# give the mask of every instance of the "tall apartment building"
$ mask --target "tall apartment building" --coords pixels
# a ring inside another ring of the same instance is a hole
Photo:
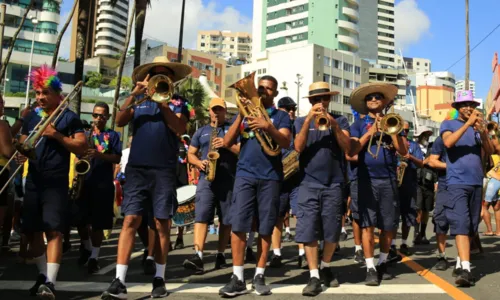
[[[297,0],[293,1],[285,0],[254,0],[253,33],[254,43],[253,54],[269,49],[279,50],[287,47],[291,44],[298,46],[313,44],[347,53],[356,53],[359,47],[359,29],[358,25],[359,17],[359,0]]]
[[[89,30],[86,36],[86,46],[84,52],[85,59],[97,56],[106,57],[115,57],[119,55],[124,51],[128,18],[129,5],[127,0],[119,0],[115,6],[111,6],[110,0],[91,0],[89,8]],[[70,61],[75,61],[75,50],[77,43],[77,26],[72,26],[71,50],[70,55]],[[74,13],[73,24],[77,23],[78,14]]]
[[[58,34],[58,25],[60,21],[60,8],[61,0],[52,1],[48,0],[39,0],[31,10],[28,16],[35,18],[38,22],[36,29],[30,18],[26,19],[15,43],[13,52],[6,70],[6,79],[4,91],[13,93],[26,91],[26,77],[28,72],[33,36],[34,34],[33,61],[32,66],[39,66],[43,64],[51,63]],[[7,4],[5,19],[4,37],[2,47],[4,59],[13,36],[18,27],[28,5],[31,0],[6,0],[1,2]]]
[[[252,36],[250,33],[242,32],[237,32],[212,30],[210,31],[198,31],[197,38],[197,43],[196,50],[227,58],[232,57],[238,58],[244,60],[248,60],[251,58],[252,46]]]
[[[359,27],[360,31],[359,38],[360,43],[359,50],[359,56],[365,59],[375,62],[383,68],[389,68],[396,67],[395,54],[395,15],[394,4],[395,0],[358,0],[359,4]],[[351,2],[346,0],[346,2]]]
[[[428,59],[422,58],[418,58],[402,57],[398,55],[396,55],[396,62],[397,68],[404,68],[403,63],[405,64],[406,68],[409,73],[418,73],[422,72],[427,73],[431,72],[431,61]]]
[[[463,80],[457,80],[455,86],[456,91],[460,91],[465,90],[465,81]],[[472,90],[473,95],[475,96],[475,81],[471,81],[470,79],[469,84],[469,90]]]

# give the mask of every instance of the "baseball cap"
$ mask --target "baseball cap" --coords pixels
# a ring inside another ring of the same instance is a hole
[[[224,108],[225,109],[226,109],[226,105],[225,101],[221,98],[212,98],[209,104],[209,108],[211,109],[216,106],[219,106]]]
[[[282,98],[278,101],[278,108],[283,108],[287,107],[296,106],[296,104],[293,100],[293,99],[287,96]]]

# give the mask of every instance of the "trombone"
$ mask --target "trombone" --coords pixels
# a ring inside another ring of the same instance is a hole
[[[47,127],[51,124],[55,124],[69,106],[69,102],[77,95],[83,86],[83,82],[79,81],[75,86],[73,90],[65,97],[51,115],[41,120],[40,121],[26,139],[22,145],[16,145],[17,151],[13,154],[0,173],[1,174],[7,169],[9,165],[15,158],[19,153],[24,155],[31,159],[36,159],[36,155],[35,150],[42,140],[42,135]],[[15,177],[19,171],[23,168],[24,164],[20,164],[5,184],[0,191],[0,195],[7,188],[10,183]]]
[[[404,122],[403,118],[399,114],[393,113],[388,113],[387,115],[383,116],[379,123],[379,127],[381,131],[379,139],[377,143],[377,148],[375,153],[371,152],[371,148],[373,141],[374,135],[371,136],[370,139],[367,152],[373,157],[377,159],[382,143],[382,139],[384,134],[389,135],[394,135],[398,134],[403,130]]]

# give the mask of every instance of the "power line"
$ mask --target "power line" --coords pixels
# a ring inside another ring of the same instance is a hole
[[[470,50],[469,49],[469,54],[475,49],[483,42],[492,34],[500,27],[500,24],[499,24],[491,31],[479,42]],[[458,60],[445,70],[447,71],[453,67],[458,63],[464,58],[466,57],[467,53],[464,55]]]

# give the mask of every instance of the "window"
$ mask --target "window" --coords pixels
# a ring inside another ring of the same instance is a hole
[[[323,75],[323,81],[328,83],[329,81],[330,83],[330,75],[325,73]]]
[[[353,87],[353,82],[351,80],[345,79],[344,82],[344,87],[347,88],[352,89]]]
[[[359,76],[360,72],[361,71],[359,66],[355,66],[355,74],[358,74]]]
[[[266,74],[267,72],[266,68],[263,68],[262,71],[263,74]]]
[[[333,96],[332,101],[335,103],[340,103],[339,96],[339,94],[337,94]]]
[[[353,65],[348,63],[344,63],[344,71],[351,72],[353,72]]]
[[[329,57],[325,56],[324,57],[324,66],[326,66],[330,67],[330,63],[331,61]]]
[[[342,64],[341,63],[339,60],[333,59],[333,67],[337,69],[341,69]]]
[[[221,69],[219,68],[215,68],[215,76],[219,77],[220,75],[221,77]]]
[[[251,72],[244,72],[244,77],[248,76],[250,73]]]
[[[201,43],[200,45],[201,47],[205,47],[205,43]]]
[[[205,35],[201,35],[201,39],[205,39]]]
[[[341,80],[341,78],[334,76],[331,77],[331,82],[333,85],[340,86]]]
[[[257,74],[261,74],[261,69],[258,69],[258,70]]]
[[[350,102],[350,98],[347,96],[343,96],[343,104],[349,104]]]

